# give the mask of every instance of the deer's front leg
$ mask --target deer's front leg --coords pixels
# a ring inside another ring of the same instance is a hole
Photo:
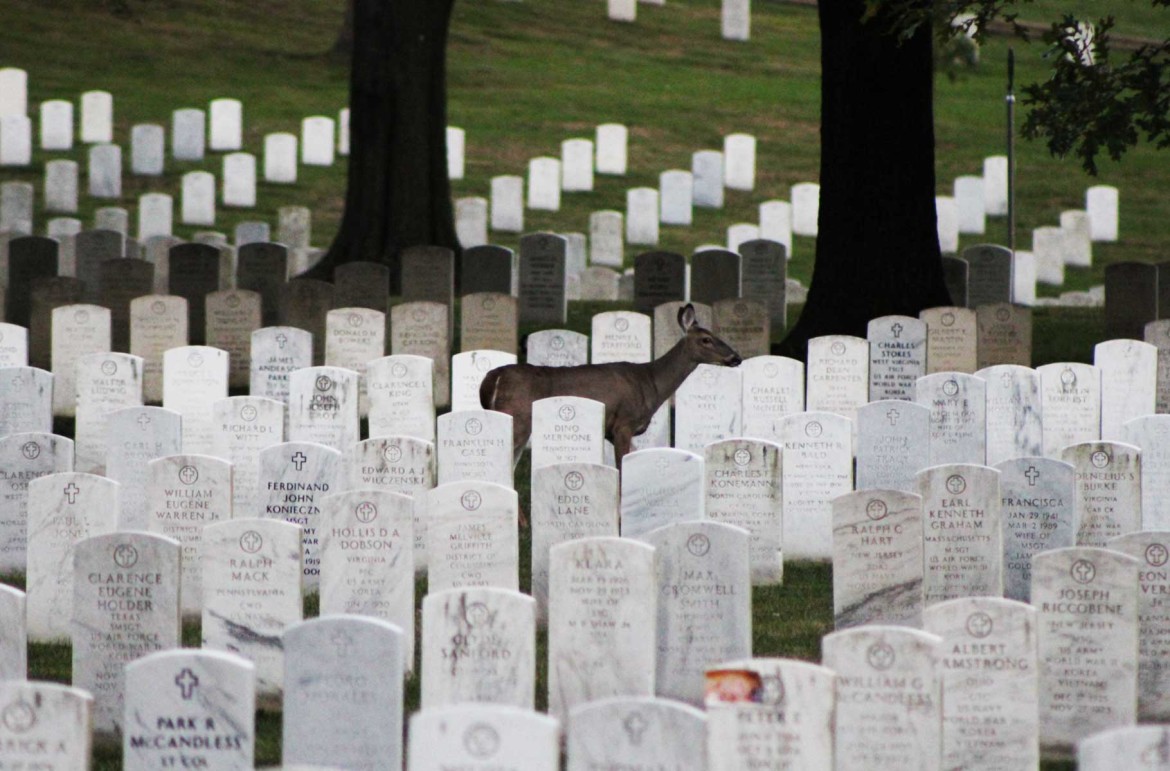
[[[618,471],[621,472],[623,456],[629,452],[633,435],[632,429],[615,426],[613,430],[613,441],[615,453],[615,464]]]

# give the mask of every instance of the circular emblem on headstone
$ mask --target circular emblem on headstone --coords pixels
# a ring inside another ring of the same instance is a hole
[[[564,404],[558,410],[558,417],[564,421],[572,421],[575,417],[576,414],[575,409],[572,405]]]
[[[21,448],[21,452],[24,457],[29,460],[36,459],[41,453],[41,448],[35,441],[28,441],[23,444]]]
[[[251,422],[255,421],[258,415],[258,410],[254,405],[246,404],[240,409],[240,418],[246,422]]]
[[[948,327],[953,326],[956,320],[955,314],[951,312],[947,312],[941,315],[940,321],[943,327]]]
[[[475,357],[475,369],[480,372],[488,372],[492,367],[491,361],[485,356],[480,356]]]
[[[225,298],[225,305],[230,309],[236,309],[240,306],[241,302],[239,295],[232,293]]]
[[[364,323],[364,319],[361,314],[355,313],[350,313],[347,317],[347,322],[348,326],[355,329],[362,327]]]
[[[102,362],[100,369],[102,373],[107,376],[111,376],[117,373],[118,367],[117,362],[113,360],[106,360]]]
[[[1091,454],[1090,460],[1093,466],[1097,468],[1104,468],[1108,466],[1110,462],[1110,456],[1105,450],[1097,450]]]
[[[89,321],[90,313],[86,310],[79,310],[74,313],[74,321],[80,324],[86,323]]]
[[[391,367],[391,375],[396,378],[403,378],[407,373],[408,369],[404,363],[396,362]]]
[[[427,318],[427,311],[423,308],[414,308],[411,313],[412,320],[417,323],[423,323]]]
[[[489,295],[483,297],[481,301],[481,308],[486,311],[490,311],[494,309],[496,302],[495,298],[491,294],[487,294]]]
[[[482,502],[482,498],[481,494],[474,490],[468,490],[461,496],[460,501],[463,508],[468,511],[473,511],[478,509]]]
[[[251,554],[257,553],[263,546],[263,538],[260,533],[254,530],[248,530],[242,534],[239,540],[239,545],[244,552]]]
[[[464,733],[463,742],[466,751],[473,757],[479,759],[489,758],[498,751],[500,744],[500,738],[496,729],[486,723],[477,723],[467,728]]]
[[[156,315],[163,315],[166,311],[166,304],[162,301],[154,301],[151,305],[152,312]]]
[[[1087,584],[1093,581],[1095,577],[1095,567],[1093,563],[1085,559],[1079,559],[1074,562],[1070,568],[1070,574],[1074,581],[1081,584]]]
[[[993,630],[993,620],[990,615],[985,612],[977,611],[968,616],[966,623],[966,630],[972,637],[979,638],[984,638],[991,634]]]
[[[956,380],[952,379],[944,382],[942,390],[945,395],[951,397],[955,396],[959,391],[959,386]]]
[[[551,338],[549,345],[552,350],[556,350],[558,351],[563,349],[565,345],[564,337],[557,335]]]
[[[126,543],[116,545],[112,553],[113,560],[116,565],[124,569],[130,569],[138,562],[138,553],[136,549],[133,545]]]
[[[870,520],[879,521],[885,518],[888,513],[888,508],[886,503],[879,499],[871,499],[866,506],[866,515]]]
[[[705,534],[697,533],[692,535],[687,539],[686,546],[687,550],[694,556],[701,557],[707,554],[710,548],[710,540]]]
[[[184,485],[191,485],[198,481],[199,477],[199,471],[192,465],[183,465],[178,472],[178,478]]]
[[[701,373],[701,378],[704,382],[709,383],[715,380],[717,376],[717,373],[714,367],[707,366],[709,367],[704,367]]]
[[[749,309],[746,303],[736,303],[733,307],[733,315],[741,319],[747,316],[749,312]]]
[[[814,438],[821,436],[823,432],[823,427],[819,421],[811,421],[805,425],[805,432],[807,436]]]
[[[469,626],[473,627],[477,627],[489,620],[490,615],[490,611],[487,605],[482,602],[474,602],[467,605],[464,612],[465,618]]]
[[[629,320],[624,317],[617,317],[614,322],[614,328],[619,332],[626,332],[629,327]]]
[[[751,452],[747,449],[742,447],[735,450],[733,454],[733,462],[737,465],[742,467],[747,465],[751,462],[752,458]]]
[[[582,474],[576,471],[572,471],[567,473],[563,480],[566,488],[572,491],[580,490],[584,483],[584,478]]]
[[[334,386],[334,382],[332,378],[326,375],[319,375],[315,380],[315,387],[317,391],[324,392],[332,390]]]
[[[1060,375],[1060,381],[1063,388],[1067,390],[1073,389],[1076,387],[1077,379],[1076,375],[1071,368],[1065,368]]]
[[[1001,307],[995,311],[995,315],[996,319],[1000,322],[1006,322],[1010,317],[1010,311],[1006,308]]]
[[[476,418],[469,418],[465,424],[465,433],[469,435],[477,435],[481,433],[483,428],[483,425],[480,419]]]
[[[846,347],[844,343],[839,341],[837,341],[831,344],[831,351],[834,355],[839,356],[844,354],[846,350]]]
[[[785,690],[782,678],[778,675],[772,675],[761,678],[761,685],[758,698],[759,703],[771,705],[778,705],[783,703],[785,696]]]
[[[193,368],[200,368],[204,361],[202,354],[196,351],[190,353],[187,358],[188,365]]]
[[[371,522],[376,518],[378,513],[376,505],[369,501],[363,501],[356,506],[354,510],[355,515],[358,520],[363,523],[367,523]]]
[[[967,485],[964,477],[958,474],[953,474],[946,479],[945,486],[948,492],[954,495],[962,494],[966,489]]]
[[[1153,567],[1160,567],[1166,564],[1170,556],[1170,552],[1164,544],[1160,543],[1151,543],[1146,549],[1144,555],[1147,564]]]
[[[382,454],[384,459],[389,463],[396,463],[402,458],[402,451],[400,447],[396,445],[386,445],[383,449]]]
[[[10,704],[3,710],[2,719],[4,726],[11,731],[18,734],[26,732],[36,724],[37,718],[35,708],[25,700],[21,699]]]
[[[763,368],[764,375],[769,378],[775,378],[779,373],[779,367],[775,364],[770,362],[765,364]]]
[[[866,653],[866,658],[869,665],[874,669],[881,671],[887,670],[894,664],[896,657],[893,647],[884,641],[877,641],[870,645]]]

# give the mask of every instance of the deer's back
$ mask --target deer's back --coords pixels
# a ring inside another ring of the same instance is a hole
[[[539,399],[557,396],[574,396],[596,400],[606,405],[607,417],[615,412],[620,405],[632,406],[645,400],[653,391],[653,384],[642,365],[621,362],[609,364],[587,365],[571,367],[549,367],[524,364],[509,365],[492,370],[485,379],[481,388],[481,404],[486,408],[512,413],[531,410],[531,403]]]

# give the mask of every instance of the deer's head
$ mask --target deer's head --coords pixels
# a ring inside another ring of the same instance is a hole
[[[697,324],[695,310],[692,304],[688,303],[678,311],[678,322],[685,334],[685,343],[692,361],[699,363],[714,364],[734,367],[742,363],[742,357],[730,346],[709,330]]]

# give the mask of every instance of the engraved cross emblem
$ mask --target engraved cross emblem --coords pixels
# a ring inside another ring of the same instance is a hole
[[[648,722],[641,712],[631,712],[622,722],[622,726],[628,737],[631,745],[636,746],[640,745],[644,734],[648,727]]]
[[[137,422],[142,430],[146,430],[147,426],[152,423],[152,419],[147,414],[143,413],[138,417]]]
[[[886,416],[891,426],[896,426],[898,421],[900,417],[900,413],[895,409],[892,409],[887,412]]]
[[[283,350],[288,340],[287,336],[282,333],[274,337],[279,349]]]
[[[62,490],[69,504],[75,504],[77,496],[81,490],[72,482],[71,482]]]
[[[175,678],[174,682],[180,688],[182,700],[190,700],[194,694],[194,690],[199,686],[199,679],[190,668],[184,668]]]
[[[1036,482],[1040,475],[1040,473],[1034,465],[1029,467],[1025,473],[1025,476],[1028,480],[1029,486],[1035,486]]]
[[[342,658],[348,657],[350,649],[354,644],[352,636],[343,629],[339,629],[330,637],[330,642],[334,645],[337,655]]]
[[[895,339],[899,339],[904,327],[900,323],[896,323],[891,326],[891,331]]]
[[[304,465],[307,461],[307,457],[301,452],[299,451],[292,456],[291,460],[297,471],[302,470]]]

